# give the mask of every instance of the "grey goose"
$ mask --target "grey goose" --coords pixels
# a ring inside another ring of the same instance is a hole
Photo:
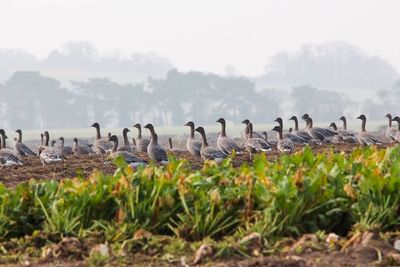
[[[200,154],[201,146],[202,144],[200,140],[196,140],[194,134],[195,130],[195,126],[193,122],[191,120],[184,125],[190,127],[190,131],[186,144],[187,150],[192,154],[196,156],[201,156]]]
[[[225,154],[217,148],[208,145],[208,144],[205,131],[203,127],[198,127],[194,130],[200,133],[202,138],[202,146],[200,151],[201,157],[205,160],[214,160],[218,163],[220,163],[223,159],[227,157],[227,155]]]
[[[339,134],[331,130],[323,128],[317,127],[313,127],[313,121],[311,117],[307,117],[303,119],[306,121],[306,131],[315,139],[325,143],[331,143],[334,136]]]
[[[130,144],[127,134],[131,131],[127,128],[124,128],[122,132],[124,143],[124,145],[117,148],[119,149],[116,150],[121,151],[126,151],[130,153],[135,153],[137,149],[136,146]]]
[[[113,158],[114,159],[118,157],[122,157],[125,161],[125,162],[133,167],[137,167],[143,165],[147,165],[147,162],[139,158],[132,154],[127,151],[119,151],[117,150],[118,146],[118,138],[116,135],[112,135],[109,140],[113,142],[113,147],[109,156],[109,158]]]
[[[366,131],[366,116],[363,114],[356,118],[359,119],[362,121],[361,128],[361,130],[358,136],[358,140],[360,144],[364,146],[371,145],[380,145],[382,144],[375,136],[371,134]]]
[[[244,124],[245,124],[245,128],[243,134],[242,133],[243,137],[243,141],[245,142],[249,137],[250,136],[248,124],[251,123],[250,120],[246,119],[241,122]],[[253,131],[253,137],[262,138],[263,138],[263,134],[261,133],[260,133]]]
[[[397,128],[392,126],[392,115],[389,113],[384,116],[388,119],[388,125],[385,132],[386,136],[388,137],[390,141],[397,141],[396,138],[397,132]]]
[[[35,156],[36,154],[27,146],[23,143],[22,142],[22,130],[20,129],[18,129],[14,132],[18,133],[18,137],[15,143],[14,144],[14,149],[22,156]]]
[[[251,122],[247,125],[249,135],[247,139],[244,144],[246,149],[250,155],[250,158],[252,158],[252,154],[260,152],[267,152],[272,150],[272,149],[269,143],[265,140],[263,138],[253,137],[253,126]]]
[[[286,138],[283,137],[282,129],[280,126],[276,126],[271,130],[277,132],[277,138],[278,140],[277,145],[277,149],[282,153],[293,153],[295,146],[293,142],[290,139]]]
[[[93,150],[98,154],[110,153],[113,147],[113,142],[109,141],[109,137],[105,139],[101,137],[100,127],[99,123],[95,122],[91,127],[94,127],[96,130],[96,135],[95,140],[93,146]]]
[[[155,134],[154,126],[151,124],[147,124],[143,127],[149,130],[151,134],[151,139],[147,147],[147,152],[149,156],[153,161],[158,162],[162,164],[167,164],[168,160],[167,153],[165,148],[158,144],[158,137],[156,133]]]
[[[6,141],[7,137],[4,130],[0,128],[0,166],[8,167],[11,166],[19,165],[23,165],[23,161],[20,155],[15,151],[7,148],[6,145]]]
[[[400,117],[396,116],[392,119],[392,121],[396,121],[397,123],[397,132],[395,138],[397,142],[400,142]]]
[[[310,143],[314,140],[313,138],[307,131],[299,130],[299,126],[298,119],[296,116],[293,116],[288,119],[294,121],[294,128],[292,132],[294,134],[302,138],[305,142]]]
[[[283,134],[283,137],[291,140],[293,143],[298,144],[307,144],[307,141],[305,140],[300,136],[296,135],[292,133],[287,133]],[[280,128],[283,129],[283,122],[282,118],[279,117],[275,119],[275,123],[276,122],[278,123]]]
[[[55,164],[63,161],[64,159],[60,149],[53,147],[48,146],[50,137],[49,136],[49,132],[45,130],[44,135],[44,146],[41,147],[39,157],[43,167],[47,164]]]
[[[59,148],[61,152],[62,155],[65,156],[72,155],[73,153],[72,147],[68,146],[65,146],[65,141],[64,137],[60,137],[59,139],[61,143]]]
[[[94,152],[91,147],[87,146],[88,145],[79,144],[78,138],[74,138],[73,141],[73,143],[72,150],[75,155],[89,155],[94,153]]]
[[[226,122],[224,118],[221,118],[216,121],[217,122],[221,124],[221,131],[218,137],[217,142],[217,148],[222,152],[227,155],[231,154],[234,150],[237,154],[242,154],[242,150],[239,146],[233,139],[228,137],[226,134]]]
[[[337,135],[340,136],[343,141],[347,143],[353,143],[353,144],[358,142],[357,139],[354,134],[346,130],[340,129],[338,129],[336,123],[332,122],[331,122],[329,126],[330,127],[332,127],[335,132],[339,134]]]
[[[136,144],[137,150],[140,152],[146,152],[147,150],[147,148],[150,142],[150,139],[146,138],[142,138],[142,132],[141,125],[138,123],[132,126],[138,129],[138,134],[136,140]]]

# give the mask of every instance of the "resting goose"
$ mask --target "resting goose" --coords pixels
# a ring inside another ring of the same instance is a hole
[[[202,144],[200,140],[196,140],[194,136],[195,128],[194,122],[190,121],[183,126],[187,126],[190,127],[190,131],[186,144],[187,150],[192,154],[196,156],[200,156],[201,144]]]
[[[119,147],[117,150],[120,151],[125,151],[131,153],[135,153],[136,151],[136,147],[130,144],[127,134],[131,131],[127,128],[124,128],[122,132],[123,135],[124,145]]]
[[[7,136],[5,135],[5,131],[2,129],[0,129],[0,137],[1,135],[0,144],[0,166],[8,167],[10,166],[19,165],[23,165],[23,163],[22,159],[18,153],[16,151],[6,148],[6,142]]]
[[[94,148],[95,153],[99,154],[110,153],[113,147],[113,142],[109,141],[108,137],[107,139],[101,138],[100,126],[99,123],[95,122],[91,127],[94,127],[96,130],[96,136],[95,141],[93,145],[93,150]]]
[[[300,136],[290,133],[286,133],[282,135],[284,136],[282,137],[289,139],[294,143],[299,144],[305,144],[308,142],[305,140]],[[280,128],[283,129],[283,122],[282,118],[279,117],[274,121],[278,123]]]
[[[73,151],[71,147],[69,146],[65,146],[65,141],[64,137],[60,137],[59,139],[61,143],[59,148],[61,152],[61,153],[63,156],[72,155],[73,153]]]
[[[147,148],[150,142],[150,139],[144,138],[142,138],[142,132],[141,125],[138,123],[132,126],[138,129],[137,142],[137,150],[140,152],[147,152]]]
[[[14,149],[22,156],[32,156],[36,155],[30,148],[23,143],[22,142],[22,130],[19,129],[14,132],[18,133],[18,137],[14,145]]]
[[[388,118],[388,125],[386,129],[386,135],[390,140],[391,141],[397,141],[396,138],[397,132],[397,128],[392,126],[392,115],[389,113],[384,116],[387,118]]]
[[[73,141],[73,145],[72,150],[75,155],[87,155],[92,154],[95,152],[89,146],[80,144],[78,142],[78,138],[74,138]]]
[[[341,137],[341,139],[347,143],[357,143],[357,139],[356,139],[355,135],[348,131],[342,129],[338,129],[336,124],[333,122],[331,122],[329,126],[330,127],[332,127],[337,134]]]
[[[200,133],[202,138],[202,144],[200,152],[201,156],[204,160],[214,160],[218,163],[220,163],[223,159],[227,157],[227,155],[222,152],[218,149],[214,147],[208,145],[208,144],[205,131],[203,127],[198,127],[194,130]]]
[[[156,162],[160,162],[162,164],[167,164],[168,160],[167,153],[165,148],[158,144],[158,137],[156,133],[155,132],[154,127],[152,124],[148,124],[143,127],[149,130],[151,134],[151,139],[147,147],[147,152],[149,156],[152,160]]]
[[[221,118],[216,121],[217,122],[221,124],[221,131],[218,137],[217,142],[217,148],[225,154],[227,155],[231,154],[234,149],[237,154],[241,154],[242,150],[234,140],[226,135],[226,122],[224,118]]]
[[[133,167],[137,167],[143,165],[147,165],[147,162],[141,159],[136,157],[132,154],[127,151],[119,151],[117,150],[118,146],[118,138],[116,135],[112,135],[109,140],[113,142],[113,147],[109,156],[109,157],[114,159],[118,157],[122,157],[125,161],[127,163]]]
[[[294,151],[295,147],[294,143],[289,139],[287,138],[283,138],[282,128],[280,126],[276,126],[271,130],[277,132],[277,140],[278,138],[277,149],[282,153],[291,153]]]
[[[302,138],[305,142],[310,143],[313,141],[313,137],[306,131],[300,130],[299,131],[298,120],[296,116],[292,116],[289,120],[293,120],[294,122],[294,128],[292,133]]]
[[[49,132],[45,130],[44,135],[44,146],[41,147],[41,151],[39,156],[43,167],[47,164],[55,164],[63,161],[64,159],[60,149],[53,147],[48,146],[49,142]]]
[[[358,136],[358,140],[360,144],[364,146],[371,145],[380,145],[382,144],[375,136],[371,134],[366,131],[366,116],[362,114],[356,119],[360,119],[362,122],[361,127],[361,131]]]
[[[325,143],[331,143],[334,136],[339,134],[331,130],[323,128],[317,127],[313,127],[313,121],[311,117],[308,116],[303,119],[306,121],[306,131],[315,139]]]
[[[268,137],[268,133],[265,131],[263,131],[262,134],[264,140],[272,147],[273,147],[277,145],[277,140],[269,140]]]
[[[253,127],[252,123],[249,123],[247,127],[248,127],[249,136],[245,143],[245,147],[247,151],[248,151],[250,155],[250,159],[252,158],[252,154],[260,152],[267,152],[272,150],[272,149],[269,143],[262,138],[254,137],[253,136]]]

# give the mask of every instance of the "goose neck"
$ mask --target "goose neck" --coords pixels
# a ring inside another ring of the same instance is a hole
[[[364,132],[366,131],[366,119],[364,119],[362,120],[361,131]]]
[[[18,132],[18,137],[17,142],[20,143],[22,142],[22,132]]]
[[[127,132],[124,131],[123,133],[124,145],[126,146],[130,146],[130,144],[127,136]]]

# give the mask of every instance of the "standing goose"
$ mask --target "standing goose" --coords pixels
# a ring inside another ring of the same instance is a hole
[[[329,140],[333,138],[337,133],[328,128],[326,128],[314,127],[314,130],[324,136],[326,140]],[[312,124],[312,120],[310,116],[307,113],[302,116],[302,119],[306,121],[306,123],[311,121],[311,126]],[[310,120],[307,119],[309,118]],[[309,123],[308,125],[310,125]],[[307,129],[307,126],[306,127]]]
[[[245,124],[245,128],[243,134],[243,140],[244,142],[248,139],[250,134],[249,133],[249,128],[248,126],[250,122],[251,124],[250,120],[246,119],[241,122],[244,124]],[[263,134],[262,133],[254,132],[253,130],[253,137],[262,138],[263,138]]]
[[[59,148],[61,152],[61,153],[63,156],[72,155],[73,153],[73,151],[71,147],[67,146],[64,145],[65,141],[64,137],[60,137],[59,139],[61,143],[60,147]]]
[[[396,116],[392,119],[392,121],[396,121],[397,123],[397,132],[395,138],[397,142],[400,142],[400,117]]]
[[[41,147],[41,151],[39,156],[43,167],[47,164],[55,164],[63,161],[64,159],[60,149],[54,147],[50,147],[49,144],[49,132],[45,130],[44,135],[44,146]]]
[[[269,143],[262,138],[254,137],[253,136],[253,127],[252,123],[249,123],[247,127],[249,128],[248,133],[249,131],[249,136],[245,143],[245,147],[247,151],[248,151],[250,155],[250,159],[252,158],[252,154],[260,152],[267,152],[272,150],[272,149]]]
[[[141,125],[138,123],[132,126],[138,129],[137,142],[137,150],[140,152],[146,152],[147,150],[147,148],[150,142],[150,139],[144,138],[142,138],[142,132]]]
[[[283,138],[282,128],[280,126],[276,126],[271,130],[277,132],[277,140],[278,138],[277,149],[282,153],[291,153],[294,151],[295,147],[294,143],[289,139],[287,138]]]
[[[214,160],[218,163],[220,163],[223,159],[227,157],[227,155],[222,152],[218,149],[214,147],[208,145],[208,144],[205,131],[203,127],[198,127],[194,130],[200,133],[202,137],[202,144],[200,153],[202,158],[205,160]]]
[[[86,155],[93,154],[94,152],[89,146],[80,144],[78,142],[78,138],[74,138],[73,141],[73,145],[72,149],[74,154],[77,155]]]
[[[194,122],[190,121],[183,126],[187,126],[190,127],[190,131],[186,144],[187,150],[192,154],[196,156],[200,156],[200,152],[202,143],[201,142],[200,140],[196,140],[194,136],[195,128]]]
[[[22,159],[18,153],[17,152],[10,149],[6,148],[6,142],[7,136],[5,135],[5,131],[2,129],[0,129],[0,137],[1,135],[0,144],[0,166],[8,167],[9,166],[19,165],[23,165],[23,163]]]
[[[234,149],[237,154],[242,154],[242,150],[234,140],[226,135],[226,122],[224,118],[221,118],[216,121],[217,122],[221,124],[221,131],[218,137],[217,142],[217,146],[220,151],[227,155],[231,154]]]
[[[294,128],[292,133],[302,138],[305,142],[310,143],[313,141],[313,137],[306,131],[300,130],[299,131],[298,120],[296,116],[292,116],[289,120],[293,120],[294,122]]]
[[[109,157],[114,159],[118,157],[122,157],[125,161],[127,163],[133,167],[137,167],[141,165],[147,165],[147,162],[143,160],[136,157],[132,154],[127,151],[119,151],[117,150],[118,146],[118,138],[116,135],[112,135],[109,140],[113,142],[113,147],[109,156]]]
[[[392,115],[389,113],[384,116],[387,118],[388,118],[388,125],[386,129],[386,135],[390,140],[390,141],[394,142],[396,141],[397,129],[397,128],[392,126]]]
[[[14,149],[22,156],[32,156],[36,155],[30,148],[23,143],[22,142],[22,132],[19,128],[17,131],[16,129],[16,133],[18,133],[18,138],[14,145]]]
[[[285,138],[290,139],[293,143],[300,144],[305,144],[308,142],[301,137],[297,135],[290,133],[286,133],[282,136]],[[275,119],[275,122],[278,122],[280,128],[283,129],[283,122],[282,118],[278,117],[279,118]]]
[[[99,123],[95,122],[91,127],[94,127],[96,130],[96,136],[95,141],[93,145],[94,149],[94,151],[98,154],[110,153],[113,147],[113,142],[109,141],[108,137],[107,139],[101,138],[100,126]]]
[[[125,151],[131,153],[135,153],[136,151],[136,147],[130,144],[127,134],[131,131],[127,128],[124,128],[122,132],[123,135],[124,145],[119,147],[117,150],[120,151]]]
[[[158,144],[158,137],[156,133],[155,132],[154,127],[152,124],[148,124],[143,127],[149,130],[151,134],[151,139],[147,147],[147,152],[149,156],[153,161],[163,163],[161,164],[166,164],[168,163],[168,159],[167,155],[166,150],[165,148]]]
[[[362,114],[356,119],[360,119],[362,122],[361,127],[361,131],[358,136],[359,143],[364,146],[371,145],[380,145],[382,144],[375,136],[371,134],[366,131],[366,116]]]
[[[336,124],[333,122],[331,122],[329,126],[330,127],[332,127],[337,134],[341,137],[341,139],[347,143],[357,143],[357,140],[355,136],[350,132],[342,129],[338,129]]]

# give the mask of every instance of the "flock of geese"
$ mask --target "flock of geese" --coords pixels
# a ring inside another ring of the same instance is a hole
[[[246,119],[241,122],[246,126],[242,135],[243,145],[239,145],[236,141],[228,136],[226,132],[226,122],[223,117],[215,121],[221,124],[221,130],[217,139],[215,147],[210,145],[207,140],[206,133],[203,127],[196,127],[191,120],[185,124],[190,130],[186,145],[187,149],[191,154],[201,157],[205,160],[214,160],[218,163],[233,153],[241,154],[247,151],[252,159],[252,154],[267,152],[276,148],[280,153],[292,153],[296,146],[309,145],[313,146],[329,143],[345,143],[360,144],[364,146],[383,144],[376,136],[366,131],[366,115],[360,115],[357,119],[361,120],[361,129],[359,133],[347,130],[347,122],[344,116],[339,118],[343,125],[340,130],[333,121],[328,128],[314,127],[312,118],[307,113],[300,118],[306,122],[305,129],[299,129],[299,121],[295,115],[288,119],[294,122],[294,128],[290,128],[288,132],[283,133],[283,119],[278,117],[275,121],[278,125],[271,130],[277,133],[277,140],[269,140],[266,132],[261,133],[253,131],[253,125],[250,120]],[[16,130],[18,137],[14,139],[13,149],[7,147],[6,141],[8,137],[3,129],[0,129],[0,166],[5,167],[24,164],[23,157],[39,155],[43,167],[47,164],[52,164],[62,162],[70,155],[88,155],[92,154],[107,155],[108,159],[121,157],[129,164],[134,167],[148,163],[139,157],[137,152],[146,152],[152,161],[163,164],[168,163],[167,151],[177,151],[172,146],[171,138],[169,139],[170,149],[165,148],[158,143],[158,137],[152,124],[148,124],[143,127],[150,131],[150,138],[143,138],[141,124],[132,125],[138,130],[137,138],[130,143],[127,135],[129,131],[128,127],[123,129],[123,144],[119,143],[117,136],[109,134],[105,139],[101,135],[100,126],[97,122],[92,125],[96,131],[95,139],[93,145],[80,144],[77,138],[73,139],[72,147],[65,146],[63,137],[59,138],[60,144],[56,146],[54,141],[49,145],[50,136],[48,130],[41,134],[41,143],[38,148],[38,154],[22,142],[22,133],[20,129]],[[400,116],[392,118],[391,114],[387,114],[388,124],[385,135],[393,142],[400,142]],[[201,135],[201,140],[195,138],[195,131]],[[398,127],[392,127],[392,121],[398,122]]]

